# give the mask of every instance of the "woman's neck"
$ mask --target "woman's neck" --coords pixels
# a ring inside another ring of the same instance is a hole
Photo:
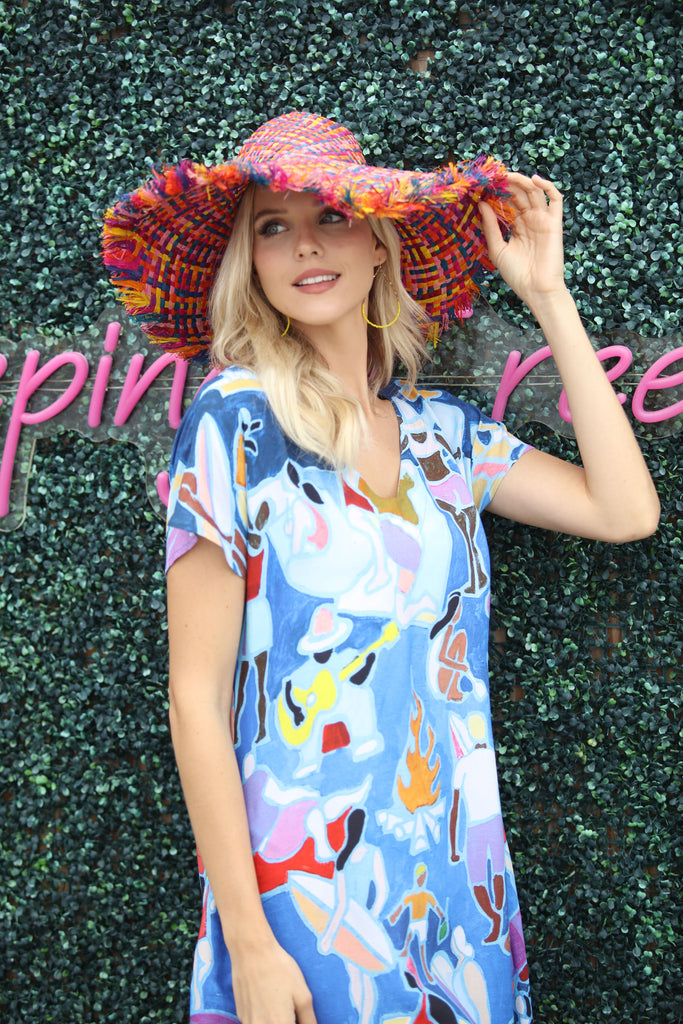
[[[317,350],[331,372],[340,379],[347,394],[357,399],[367,416],[373,412],[376,404],[376,399],[371,390],[367,379],[368,348],[367,329],[361,319],[360,324],[354,323],[346,324],[338,323],[312,330],[308,328],[307,333],[311,342]]]

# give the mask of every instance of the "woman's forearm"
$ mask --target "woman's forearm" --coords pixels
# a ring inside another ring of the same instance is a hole
[[[316,1024],[311,996],[300,968],[278,943],[268,923],[259,894],[241,777],[229,724],[233,681],[240,643],[245,597],[245,582],[227,567],[221,548],[200,538],[192,549],[176,561],[168,572],[169,675],[170,719],[174,747],[184,793],[197,844],[209,878],[231,964],[231,983],[238,1019],[245,1024],[289,1024],[296,1018],[301,1024]]]
[[[243,950],[261,947],[264,941],[273,938],[263,910],[257,883],[242,785],[228,724],[221,708],[201,703],[196,695],[188,699],[174,698],[172,688],[170,719],[174,747],[185,798],[198,848],[211,883],[227,948],[233,957]]]
[[[230,727],[233,681],[241,634],[244,605],[244,581],[229,569],[219,546],[200,538],[189,552],[175,562],[168,572],[169,680],[170,722],[175,754],[195,838],[212,887],[228,948],[253,933],[260,936],[267,927],[257,886],[243,793]]]
[[[528,302],[550,347],[564,386],[585,474],[585,485],[588,496],[613,534],[627,538],[632,532],[640,536],[656,529],[659,513],[659,501],[647,467],[624,411],[584,330],[574,301],[567,290],[556,295],[539,297]]]

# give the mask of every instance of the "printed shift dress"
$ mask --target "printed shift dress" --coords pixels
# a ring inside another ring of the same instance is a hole
[[[220,545],[231,568],[246,580],[246,606],[234,688],[234,742],[242,776],[256,869],[266,915],[279,942],[300,964],[311,992],[318,1024],[405,1024],[431,1021],[452,1024],[525,1024],[532,1019],[518,899],[501,817],[488,693],[489,558],[479,513],[526,446],[478,410],[444,392],[406,391],[394,382],[382,394],[394,403],[400,426],[402,464],[397,496],[378,498],[356,471],[334,472],[283,435],[253,374],[231,366],[203,387],[182,420],[172,457],[168,542],[169,566],[201,536]],[[230,968],[210,885],[203,874],[203,910],[191,986],[191,1024],[236,1022]]]

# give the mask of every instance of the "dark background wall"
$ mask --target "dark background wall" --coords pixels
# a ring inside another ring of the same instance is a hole
[[[186,156],[211,162],[228,158],[251,130],[268,117],[294,107],[341,119],[357,134],[370,161],[425,168],[450,157],[492,152],[516,168],[549,174],[567,196],[567,267],[582,314],[593,335],[622,327],[667,350],[680,334],[681,292],[681,6],[676,2],[414,2],[266,2],[26,0],[0,6],[0,89],[2,97],[0,188],[0,352],[7,354],[35,329],[72,348],[113,296],[98,258],[100,213],[120,191],[136,186],[153,164]],[[199,909],[190,831],[176,777],[167,728],[162,522],[146,500],[144,462],[135,447],[63,433],[37,442],[24,526],[0,535],[0,1011],[6,1024],[180,1024],[185,1020],[189,966]],[[642,439],[663,503],[662,525],[655,538],[617,548],[489,522],[496,581],[492,646],[493,697],[506,819],[520,884],[539,1024],[589,1024],[617,1020],[673,1024],[683,1020],[681,969],[681,445],[680,416],[665,436]],[[529,321],[502,284],[492,283],[487,300],[511,328],[525,330]],[[515,430],[566,457],[575,457],[573,444],[540,424],[518,420]],[[455,343],[446,339],[437,353],[435,371],[446,372]],[[486,406],[491,395],[469,388],[468,396]],[[4,379],[6,411],[14,384]]]

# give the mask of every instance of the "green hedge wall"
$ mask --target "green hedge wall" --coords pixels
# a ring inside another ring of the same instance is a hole
[[[212,161],[226,158],[257,123],[288,108],[307,108],[342,120],[357,133],[370,160],[426,168],[449,156],[491,151],[513,166],[551,175],[567,197],[567,260],[573,288],[588,326],[598,332],[622,326],[652,339],[680,331],[682,261],[679,73],[683,56],[680,2],[537,1],[270,2],[24,0],[0,5],[1,94],[0,353],[34,327],[64,341],[93,323],[113,294],[98,262],[99,216],[119,191],[135,186],[151,164],[186,156]],[[183,1024],[199,906],[191,836],[174,768],[167,726],[162,524],[147,502],[141,456],[133,447],[63,433],[37,443],[25,525],[0,535],[0,807],[0,1009],[4,1024]],[[491,651],[494,707],[506,820],[520,881],[538,1024],[588,1024],[616,1020],[674,1024],[683,1020],[680,890],[683,844],[681,779],[681,434],[643,444],[663,502],[662,526],[655,537],[613,548],[489,520],[496,583]],[[575,458],[574,445],[537,424],[519,422],[517,432],[566,457]],[[523,328],[527,316],[501,284],[492,283],[488,297],[498,314]]]

